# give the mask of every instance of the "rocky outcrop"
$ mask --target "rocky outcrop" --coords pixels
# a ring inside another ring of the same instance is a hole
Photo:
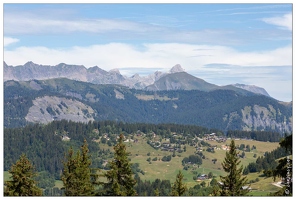
[[[236,83],[238,84],[233,84],[233,86],[255,93],[264,95],[270,97],[270,96],[265,89],[254,85],[250,85],[240,84]]]
[[[45,97],[40,97],[33,100],[33,106],[30,108],[28,113],[25,118],[29,122],[46,124],[55,120],[63,120],[61,119],[69,120],[77,122],[84,122],[93,121],[96,114],[94,110],[89,106],[82,103],[76,100],[75,100],[53,96],[43,96]]]
[[[182,65],[178,64],[174,66],[170,69],[170,71],[168,72],[173,73],[185,72],[185,70],[180,66]]]
[[[286,116],[282,116],[279,110],[278,111],[273,108],[273,106],[269,105],[269,108],[264,107],[256,105],[252,106],[254,107],[249,106],[245,106],[244,109],[241,110],[242,114],[242,121],[244,125],[243,125],[242,129],[247,131],[254,130],[259,130],[257,131],[266,130],[277,130],[282,133],[286,132],[288,133],[292,132],[292,118],[288,119],[287,120]]]

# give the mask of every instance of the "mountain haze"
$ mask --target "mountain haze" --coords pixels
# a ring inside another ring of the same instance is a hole
[[[250,92],[264,95],[269,97],[268,93],[262,88],[255,86],[250,86],[241,84],[237,84],[225,86],[220,86],[209,83],[201,79],[186,73],[180,64],[175,65],[167,72],[156,71],[155,73],[145,76],[141,76],[138,74],[134,74],[133,76],[129,77],[121,75],[119,70],[117,69],[106,71],[96,66],[87,69],[82,65],[68,65],[64,63],[61,63],[55,66],[43,65],[39,65],[32,62],[28,62],[24,65],[16,66],[8,66],[4,61],[4,81],[11,80],[19,81],[40,80],[44,80],[56,78],[64,78],[96,84],[117,84],[129,87],[130,88],[155,91],[166,90],[191,90],[210,91],[218,89],[227,89],[242,93]]]

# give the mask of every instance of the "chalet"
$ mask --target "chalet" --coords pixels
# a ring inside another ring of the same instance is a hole
[[[244,190],[251,190],[251,187],[249,186],[243,186],[239,189]],[[223,182],[219,181],[218,180],[218,184],[222,186],[223,184],[224,186]],[[227,188],[226,187],[226,189],[227,189]]]
[[[162,146],[161,151],[168,151],[170,149],[163,147]]]
[[[153,132],[152,132],[148,134],[152,134],[151,135],[154,139],[156,136],[157,135]]]
[[[221,148],[224,150],[228,150],[226,151],[230,150],[230,146],[222,145],[221,144]]]
[[[162,143],[162,146],[165,147],[170,147],[170,143]]]
[[[242,185],[241,190],[251,190],[251,187],[249,186],[243,186]]]
[[[65,135],[63,135],[62,138],[63,141],[69,141],[70,139],[71,138]]]
[[[203,151],[201,147],[197,147],[196,150],[199,151]]]
[[[200,175],[197,179],[198,180],[203,180],[208,179],[208,176],[205,174]]]

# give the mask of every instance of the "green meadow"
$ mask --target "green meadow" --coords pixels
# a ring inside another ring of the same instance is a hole
[[[162,156],[172,155],[172,152],[157,150],[153,148],[147,143],[147,139],[143,136],[134,136],[134,139],[138,139],[138,143],[132,142],[126,142],[127,150],[130,154],[131,163],[139,163],[140,167],[145,173],[144,175],[140,174],[141,179],[153,181],[158,178],[170,180],[173,183],[179,170],[181,170],[184,176],[184,181],[189,188],[201,182],[193,180],[193,176],[200,174],[208,174],[210,171],[219,182],[221,176],[226,175],[221,164],[223,161],[227,150],[222,150],[221,145],[229,145],[231,140],[228,140],[224,143],[219,143],[215,141],[206,141],[212,145],[217,145],[217,148],[221,148],[215,150],[215,153],[206,152],[206,147],[202,147],[205,157],[202,161],[202,165],[198,166],[191,166],[188,170],[184,170],[182,164],[182,160],[190,155],[194,155],[196,151],[195,147],[186,145],[186,152],[178,153],[176,151],[176,156],[172,158],[170,162],[165,162],[161,161]],[[265,152],[269,152],[275,149],[279,146],[279,143],[264,142],[248,140],[235,140],[235,144],[238,146],[241,144],[250,145],[251,148],[254,144],[257,148],[249,152],[245,152],[246,157],[240,159],[243,167],[247,166],[251,162],[255,162],[259,156],[263,156]],[[265,196],[271,192],[277,191],[279,188],[273,185],[273,178],[260,177],[261,173],[250,173],[247,177],[248,181],[257,179],[258,177],[259,181],[250,185],[253,190],[249,195],[258,196]],[[105,144],[100,144],[101,148],[104,148],[112,150],[112,148]],[[212,159],[217,159],[215,165],[212,161]],[[156,162],[151,160],[156,157],[158,158]],[[205,180],[208,185],[211,180]],[[150,162],[146,161],[149,157],[151,158]],[[150,156],[146,155],[150,152]],[[256,159],[254,156],[256,154]],[[280,180],[277,179],[276,182]]]
[[[188,170],[183,170],[182,161],[184,158],[195,154],[196,150],[193,146],[186,145],[186,152],[178,153],[176,151],[176,156],[172,158],[170,162],[164,162],[160,159],[164,156],[172,155],[172,152],[157,150],[151,147],[147,142],[147,138],[144,136],[134,136],[134,139],[138,139],[138,143],[132,142],[125,142],[127,149],[130,154],[131,163],[139,163],[140,169],[144,171],[145,175],[139,174],[142,180],[148,180],[152,181],[158,178],[169,180],[173,183],[179,170],[181,170],[184,176],[184,181],[189,188],[201,183],[202,182],[193,180],[193,176],[197,176],[199,174],[208,174],[210,171],[219,182],[221,176],[226,175],[221,164],[223,161],[227,150],[222,150],[221,145],[231,144],[229,139],[224,143],[219,143],[215,141],[206,141],[212,145],[217,145],[217,148],[214,153],[206,152],[206,147],[202,147],[205,157],[202,161],[202,165],[198,166],[191,165]],[[243,144],[252,146],[255,145],[256,149],[250,152],[245,152],[246,157],[240,159],[243,166],[247,166],[250,162],[255,162],[257,158],[253,158],[255,153],[257,156],[263,156],[265,152],[269,152],[277,148],[280,144],[276,143],[265,142],[246,140],[236,140],[234,144],[238,145]],[[279,187],[273,185],[272,183],[280,181],[277,179],[274,181],[272,177],[268,178],[259,176],[263,173],[251,173],[246,176],[249,181],[258,178],[260,181],[250,184],[252,190],[248,195],[257,196],[266,196],[269,192],[274,192],[280,189]],[[55,187],[61,188],[64,185],[60,179],[55,182]],[[100,143],[100,147],[104,149],[109,149],[113,151],[113,147]],[[9,180],[10,175],[6,170],[4,173],[4,180]],[[210,183],[211,179],[205,181],[207,185]],[[214,165],[212,159],[217,159]],[[150,162],[146,161],[149,157],[151,158]],[[156,157],[157,161],[152,161]]]

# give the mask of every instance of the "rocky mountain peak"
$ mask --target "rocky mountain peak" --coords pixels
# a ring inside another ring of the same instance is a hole
[[[141,78],[139,74],[137,73],[135,74],[130,78],[139,79]]]
[[[168,72],[173,73],[184,72],[185,70],[180,66],[182,65],[178,64],[174,66],[170,69],[170,71]]]
[[[28,62],[23,66],[28,67],[32,66],[37,65],[31,61]]]
[[[110,73],[113,73],[120,74],[120,73],[119,69],[115,68],[116,69],[112,69],[108,72]]]
[[[270,96],[265,89],[254,85],[248,85],[236,83],[237,84],[231,84],[234,86],[238,88],[244,89],[251,92],[264,95],[270,97]]]

